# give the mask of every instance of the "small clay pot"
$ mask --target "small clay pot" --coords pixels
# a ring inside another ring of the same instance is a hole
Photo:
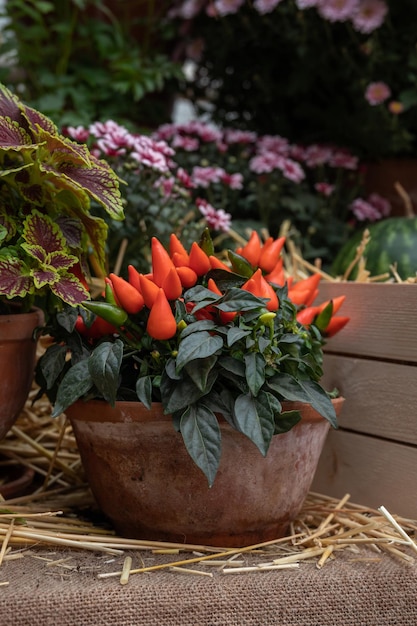
[[[26,401],[33,379],[35,363],[37,342],[33,337],[34,330],[44,322],[44,314],[39,308],[27,313],[17,313],[9,315],[0,315],[0,440],[4,437],[16,420]]]

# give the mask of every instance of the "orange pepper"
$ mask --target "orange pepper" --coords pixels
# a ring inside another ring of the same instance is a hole
[[[197,276],[202,276],[206,274],[211,268],[210,260],[208,256],[196,242],[193,242],[191,248],[189,258],[189,266],[196,272]]]
[[[182,286],[187,289],[192,287],[196,284],[198,277],[195,271],[189,267],[183,266],[175,268],[180,279]]]
[[[156,237],[152,237],[151,244],[152,265],[153,281],[161,288],[171,268],[174,267],[173,263],[168,253],[162,244]]]
[[[129,314],[136,314],[144,307],[144,299],[141,293],[127,281],[111,272],[109,276],[111,281],[114,293],[121,307]]]
[[[176,333],[177,329],[177,325],[169,303],[163,289],[159,287],[159,292],[151,309],[150,312],[147,323],[147,333],[156,340],[167,340],[173,337]]]
[[[272,271],[275,267],[280,257],[280,254],[285,242],[285,237],[281,237],[274,240],[271,236],[265,243],[262,247],[258,263],[262,270],[267,273]]]
[[[189,256],[182,255],[178,252],[174,252],[171,256],[172,261],[174,266],[177,267],[188,267],[189,265]]]
[[[318,309],[320,313],[331,301],[333,305],[332,313],[333,315],[338,312],[344,302],[346,298],[345,294],[344,295],[338,296],[319,305]]]
[[[254,268],[258,265],[261,252],[261,241],[257,232],[258,231],[252,231],[251,235],[247,244],[244,246],[236,249],[236,253],[244,257]]]
[[[172,266],[167,275],[162,285],[164,291],[168,300],[174,300],[180,297],[182,293],[182,284],[179,276],[175,267]]]
[[[226,324],[231,321],[237,316],[237,312],[228,312],[219,310],[219,316],[222,322],[222,323]],[[209,290],[218,295],[221,296],[223,295],[221,291],[218,287],[214,280],[210,278],[207,285]]]
[[[269,283],[265,279],[262,274],[262,270],[258,268],[251,278],[242,286],[242,289],[246,290],[258,297],[265,298],[269,300],[266,305],[266,308],[270,311],[278,310],[279,304],[278,298],[275,291]]]
[[[282,287],[285,283],[285,276],[283,266],[283,259],[280,257],[274,267],[269,273],[265,275],[265,279],[266,279],[268,283],[272,283]]]
[[[146,276],[140,273],[140,282],[141,292],[143,296],[146,307],[151,309],[154,303],[159,292],[159,287],[151,280]]]
[[[188,253],[183,245],[177,236],[173,233],[170,236],[169,248],[170,250],[170,255],[172,258],[174,254],[178,254],[181,256],[188,258]]]
[[[319,312],[318,307],[307,307],[297,312],[296,317],[298,322],[306,326],[312,324],[315,318]]]
[[[140,282],[140,275],[139,273],[134,266],[130,265],[128,265],[128,282],[135,288],[139,291],[141,291]]]
[[[210,254],[209,258],[211,269],[221,269],[230,272],[230,268],[221,261],[215,256]]]
[[[349,321],[350,317],[339,316],[335,316],[331,318],[331,319],[328,325],[322,334],[326,337],[332,337],[344,327]]]

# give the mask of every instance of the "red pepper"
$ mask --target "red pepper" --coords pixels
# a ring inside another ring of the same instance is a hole
[[[266,279],[268,283],[272,283],[282,287],[285,283],[285,275],[283,267],[283,259],[280,257],[274,267],[269,273],[265,275],[265,279]]]
[[[168,253],[160,242],[156,237],[152,237],[151,244],[152,265],[153,281],[161,288],[170,270],[174,266]]]
[[[136,314],[144,307],[144,299],[141,293],[127,281],[111,272],[110,277],[112,284],[114,293],[122,308],[129,314]]]
[[[182,286],[187,289],[192,287],[197,283],[198,277],[195,271],[189,267],[181,266],[183,267],[177,267],[176,270],[181,282]]]
[[[159,292],[159,287],[151,280],[147,276],[140,274],[139,276],[140,280],[140,284],[141,292],[143,296],[146,307],[150,309],[152,308]]]
[[[130,265],[128,265],[128,280],[131,285],[136,289],[141,292],[140,281],[140,275],[139,273],[134,266]]]
[[[175,252],[171,255],[171,259],[175,267],[188,267],[189,265],[189,256],[184,256],[177,252]]]
[[[211,268],[209,257],[207,255],[200,247],[196,242],[193,242],[191,248],[189,258],[189,266],[196,272],[197,276],[202,276],[206,274]]]
[[[244,257],[253,267],[257,267],[259,262],[261,251],[261,241],[257,232],[258,231],[252,231],[251,235],[247,244],[244,246],[236,249],[236,253]]]
[[[322,333],[324,337],[331,337],[341,330],[349,321],[351,317],[335,316],[331,318],[331,319],[327,327]]]
[[[278,298],[275,291],[269,283],[265,279],[262,274],[262,270],[258,268],[251,278],[241,287],[243,289],[258,297],[265,298],[269,300],[266,305],[266,308],[270,311],[274,311],[278,309],[279,305]]]
[[[175,300],[181,296],[182,292],[182,284],[179,276],[175,267],[172,266],[167,275],[162,285],[164,291],[168,300]]]
[[[281,237],[275,240],[270,236],[263,246],[261,250],[260,257],[258,263],[262,270],[267,273],[272,271],[275,267],[280,257],[280,254],[285,242],[285,237]]]
[[[226,271],[231,272],[230,268],[221,261],[215,256],[210,254],[209,258],[211,269],[221,269]]]
[[[298,322],[306,326],[308,326],[312,324],[315,318],[319,311],[317,307],[307,307],[297,312],[296,317]]]
[[[82,336],[87,339],[99,339],[104,336],[114,334],[118,332],[115,326],[107,322],[103,319],[97,316],[90,326],[86,325],[81,315],[79,315],[75,324],[75,328],[79,333]]]
[[[332,313],[333,315],[338,312],[344,302],[346,298],[345,294],[334,298],[323,303],[318,306],[318,311],[321,312],[331,301],[333,306]]]
[[[181,256],[188,258],[188,254],[185,248],[181,242],[178,238],[173,232],[170,236],[169,249],[170,247],[170,255],[172,258],[174,254],[178,254]]]
[[[237,312],[227,312],[218,310],[219,316],[223,324],[227,324],[229,322],[233,321],[237,314]],[[214,280],[210,278],[207,285],[209,290],[218,295],[221,296],[223,295],[221,291],[218,287]]]
[[[160,287],[158,294],[149,314],[147,325],[147,333],[156,340],[167,340],[173,337],[176,333],[177,329],[177,325],[169,303],[166,297],[164,290]]]

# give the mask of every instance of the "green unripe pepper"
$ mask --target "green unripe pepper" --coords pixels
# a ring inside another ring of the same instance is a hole
[[[120,327],[124,325],[128,319],[128,315],[127,312],[116,305],[106,302],[85,301],[82,304],[85,308],[106,321],[116,327]]]

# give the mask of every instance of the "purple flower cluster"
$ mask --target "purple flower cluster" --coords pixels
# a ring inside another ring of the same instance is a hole
[[[379,28],[383,23],[388,11],[386,0],[296,0],[297,9],[304,10],[315,8],[321,17],[330,22],[350,22],[356,31],[367,34]],[[191,19],[204,10],[209,17],[217,18],[235,14],[246,4],[246,0],[184,0],[171,10],[169,15],[173,18]],[[254,10],[263,15],[273,12],[275,8],[286,0],[254,0],[251,4]]]

